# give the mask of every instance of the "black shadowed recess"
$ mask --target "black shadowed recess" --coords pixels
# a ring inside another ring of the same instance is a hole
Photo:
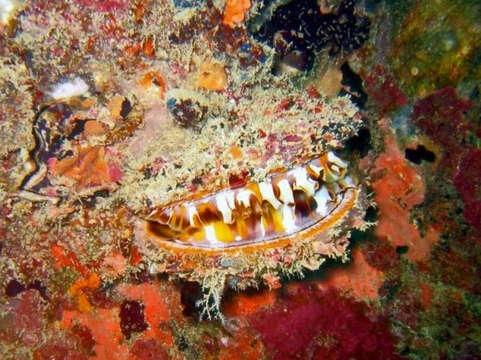
[[[405,151],[405,158],[412,162],[416,164],[420,164],[423,160],[430,162],[434,162],[436,158],[435,154],[427,149],[426,148],[426,147],[422,145],[418,145],[416,149],[412,149],[408,148]]]
[[[145,321],[144,316],[144,306],[141,302],[135,301],[125,300],[121,306],[119,315],[120,319],[120,324],[121,330],[124,336],[129,339],[132,333],[137,332],[141,332],[147,329],[148,325]]]
[[[341,53],[348,53],[361,47],[364,42],[369,38],[370,21],[368,17],[356,14],[354,0],[343,0],[337,9],[326,13],[321,13],[317,0],[296,0],[277,7],[269,19],[258,26],[259,18],[253,20],[250,29],[254,37],[273,46],[281,59],[302,56],[306,58],[304,62],[306,68],[311,68],[315,54],[323,49],[329,49],[329,55],[334,56]],[[266,12],[273,10],[269,1],[265,1]],[[269,16],[263,13],[260,18]]]

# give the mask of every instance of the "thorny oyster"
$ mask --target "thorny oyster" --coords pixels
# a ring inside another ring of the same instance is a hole
[[[248,286],[255,286],[260,277],[270,286],[274,286],[279,274],[302,274],[304,268],[315,271],[328,257],[345,257],[348,243],[345,228],[365,225],[361,221],[366,203],[362,189],[347,173],[349,165],[340,159],[331,151],[321,157],[282,173],[274,175],[259,183],[250,183],[240,188],[224,190],[195,199],[181,202],[153,210],[146,219],[138,224],[137,237],[145,246],[144,252],[155,258],[159,253],[170,256],[159,261],[165,266],[173,254],[179,263],[196,264],[191,269],[187,268],[184,275],[189,279],[201,282],[207,292],[202,305],[207,316],[218,307],[225,282],[233,287],[242,289]]]
[[[302,275],[304,269],[316,270],[329,256],[345,259],[350,229],[365,227],[364,212],[367,205],[363,176],[357,171],[356,161],[343,147],[346,140],[355,135],[364,122],[348,96],[327,98],[300,74],[273,71],[276,56],[273,49],[249,35],[244,24],[230,25],[215,23],[222,13],[222,6],[209,3],[197,11],[179,10],[171,2],[149,2],[144,6],[137,4],[134,12],[125,4],[116,9],[117,23],[107,21],[97,14],[90,19],[97,35],[110,41],[90,40],[75,54],[85,62],[68,61],[67,47],[56,48],[54,56],[48,46],[34,46],[31,41],[48,44],[54,31],[61,45],[77,37],[74,30],[48,12],[32,15],[27,6],[16,24],[21,30],[10,41],[33,49],[34,53],[1,60],[6,66],[0,76],[0,84],[11,103],[20,104],[22,133],[13,135],[23,141],[8,143],[8,151],[16,163],[5,176],[3,201],[12,209],[10,238],[22,237],[21,246],[27,249],[34,243],[62,244],[88,266],[121,243],[141,254],[130,265],[125,277],[144,270],[201,283],[205,291],[202,310],[209,318],[219,307],[224,285],[241,290],[263,282],[272,287],[277,287],[281,276]],[[116,26],[137,29],[129,43],[111,41],[122,34]],[[76,14],[75,4],[66,4],[55,13],[59,19]],[[246,224],[248,205],[260,211],[250,225]],[[208,223],[200,214],[200,207],[208,207],[212,201],[217,206],[210,210]],[[14,77],[15,83],[26,84],[18,96],[9,91]],[[191,214],[193,224],[204,227],[203,232],[183,227]],[[239,243],[226,248],[218,245],[222,236]],[[201,248],[207,239],[214,244],[210,251]],[[182,246],[172,247],[172,239],[183,241]],[[189,122],[189,114],[196,111],[199,115]],[[187,212],[181,216],[172,214],[183,209]],[[142,12],[141,21],[134,16]],[[105,281],[114,280],[105,274]],[[25,97],[13,102],[15,96]]]
[[[330,151],[320,158],[259,183],[250,183],[238,189],[229,189],[194,200],[155,210],[146,219],[146,233],[156,240],[158,245],[165,248],[180,251],[221,252],[241,250],[258,246],[265,248],[278,246],[306,232],[312,233],[315,228],[329,226],[345,216],[355,204],[358,196],[356,185],[350,177],[346,175],[348,165]]]

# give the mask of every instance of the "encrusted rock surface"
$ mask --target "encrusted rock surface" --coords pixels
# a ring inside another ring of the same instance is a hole
[[[78,0],[74,1],[12,0],[0,4],[0,358],[5,359],[322,359],[476,358],[481,351],[480,223],[481,75],[479,71],[480,5],[473,1],[299,1],[191,0],[175,1]],[[139,235],[138,225],[153,209],[222,189],[265,180],[270,174],[294,168],[330,149],[349,162],[349,169],[362,186],[362,203],[343,226],[330,228],[323,239],[307,238],[305,244],[268,249],[262,252],[211,255],[160,250]]]

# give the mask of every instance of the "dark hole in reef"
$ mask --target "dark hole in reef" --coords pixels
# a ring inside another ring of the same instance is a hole
[[[185,336],[181,335],[176,338],[176,342],[177,346],[180,351],[184,351],[188,349],[189,345]]]
[[[371,136],[370,132],[368,128],[363,127],[359,131],[357,135],[352,137],[346,141],[346,147],[350,153],[351,152],[358,151],[361,158],[367,155],[368,151],[372,148],[371,141]]]
[[[430,162],[434,162],[436,158],[435,154],[427,149],[426,149],[424,145],[418,145],[416,149],[412,149],[408,148],[405,151],[405,158],[410,161],[416,164],[420,164],[423,160]]]
[[[201,104],[195,100],[191,99],[180,99],[172,98],[167,101],[167,106],[169,111],[177,124],[183,127],[190,127],[198,129],[205,118],[206,113],[207,114],[208,110],[207,106]]]
[[[372,230],[362,231],[358,229],[353,229],[351,232],[349,239],[350,245],[352,247],[359,243],[367,240],[370,239],[370,238],[372,234]]]
[[[35,280],[35,281],[29,284],[27,288],[30,289],[34,289],[38,291],[40,295],[43,299],[48,299],[46,290],[47,290],[46,286],[44,286],[40,280]]]
[[[480,91],[478,86],[476,86],[472,91],[469,98],[470,98],[471,101],[475,101],[479,99],[480,95]]]
[[[68,136],[67,138],[70,140],[74,139],[77,136],[83,133],[84,131],[86,122],[90,120],[77,120],[72,130]]]
[[[148,326],[144,318],[144,306],[141,302],[135,301],[125,300],[121,305],[119,314],[121,331],[128,340],[133,332],[141,332],[147,329]]]
[[[33,58],[34,60],[34,55],[32,50],[26,50],[21,53],[21,56],[28,68],[31,69],[34,67],[34,63]]]
[[[76,200],[73,205],[79,205],[84,206],[90,208],[94,207],[99,197],[105,198],[109,196],[109,191],[104,189],[105,190],[99,190],[93,193],[93,195],[83,198],[80,200]]]
[[[152,176],[152,169],[150,168],[146,168],[143,172],[145,180],[146,179],[150,179]]]
[[[264,1],[265,6],[260,15],[252,19],[249,25],[249,31],[257,40],[265,42],[274,47],[280,58],[284,58],[287,54],[299,52],[305,54],[307,60],[323,49],[328,49],[329,55],[334,56],[341,53],[348,53],[361,47],[369,36],[370,22],[369,18],[356,13],[355,5],[356,1],[352,0],[346,0],[340,1],[338,8],[328,13],[321,13],[317,0],[298,0],[294,1],[286,1],[276,7],[272,1]]]
[[[366,212],[364,218],[365,221],[372,222],[376,221],[378,218],[378,211],[377,207],[373,206],[369,206],[366,210]]]
[[[5,294],[10,297],[14,297],[24,291],[32,289],[37,290],[43,299],[47,299],[46,287],[38,280],[34,281],[27,286],[26,286],[15,279],[13,279],[6,285],[5,290]]]
[[[342,76],[342,80],[341,82],[344,87],[345,88],[340,91],[340,95],[350,95],[352,100],[359,108],[363,109],[368,97],[363,88],[363,82],[360,76],[353,71],[346,61],[341,67]]]
[[[182,311],[184,315],[190,317],[199,318],[200,313],[196,305],[197,301],[202,297],[202,291],[201,287],[198,283],[194,282],[184,282],[180,284],[181,303],[183,307]]]
[[[58,151],[61,147],[64,142],[65,138],[66,137],[62,135],[58,135],[53,137],[48,147],[50,151],[45,151],[41,154],[39,155],[39,159],[43,160],[41,161],[46,161],[46,158],[48,161],[48,159],[45,155],[54,153]]]
[[[396,253],[401,254],[399,255],[406,254],[408,251],[409,247],[407,246],[397,246],[396,249]]]
[[[193,179],[192,182],[193,185],[202,185],[203,182],[201,178],[199,177],[197,177]]]
[[[253,297],[264,291],[268,289],[264,284],[261,284],[257,287],[249,287],[244,290],[238,291],[240,290],[235,290],[233,287],[227,286],[222,297],[222,301],[223,305],[225,305],[232,301],[235,296],[236,295],[240,293],[244,296],[249,297]]]
[[[409,346],[405,346],[405,348],[404,346],[400,352],[400,355],[403,356],[409,356],[412,352]]]
[[[5,294],[10,297],[13,297],[17,295],[26,290],[25,286],[19,282],[15,279],[13,279],[6,285],[5,290]]]
[[[66,151],[62,151],[60,155],[59,153],[58,160],[66,159],[65,158],[73,156],[74,154],[72,150],[68,150]]]
[[[379,295],[383,298],[383,301],[388,302],[392,301],[397,293],[400,287],[399,283],[395,281],[387,281],[382,284],[378,291]]]
[[[129,100],[128,99],[124,99],[123,103],[122,101],[121,109],[120,113],[121,117],[125,119],[131,111],[132,110],[132,106]]]

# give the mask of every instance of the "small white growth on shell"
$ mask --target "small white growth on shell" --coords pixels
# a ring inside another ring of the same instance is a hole
[[[88,86],[82,78],[76,77],[74,80],[61,83],[58,83],[53,90],[48,94],[52,97],[57,100],[59,99],[72,97],[82,95],[88,92]]]

